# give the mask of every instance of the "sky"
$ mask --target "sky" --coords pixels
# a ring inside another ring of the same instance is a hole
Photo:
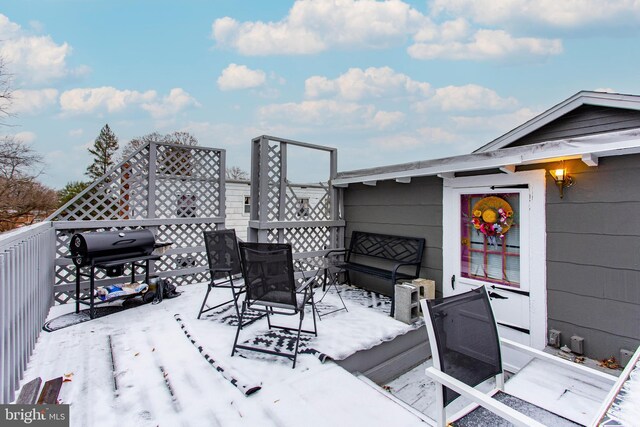
[[[640,95],[640,0],[431,0],[427,1],[317,0],[313,1],[215,0],[136,0],[2,0],[0,7],[0,53],[12,78],[13,114],[0,129],[0,133],[13,135],[45,157],[43,182],[58,189],[70,181],[87,179],[84,173],[91,159],[87,150],[107,122],[123,146],[131,138],[154,132],[188,131],[204,146],[226,149],[227,165],[249,170],[251,139],[264,134],[338,148],[338,170],[351,170],[469,153],[581,90],[597,90]],[[315,157],[301,156],[288,167],[300,174],[312,169]]]

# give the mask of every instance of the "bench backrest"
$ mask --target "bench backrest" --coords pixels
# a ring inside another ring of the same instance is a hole
[[[347,262],[352,255],[361,255],[379,258],[391,261],[421,264],[425,243],[425,238],[419,238],[389,235],[355,231],[351,235],[350,249],[347,258]]]

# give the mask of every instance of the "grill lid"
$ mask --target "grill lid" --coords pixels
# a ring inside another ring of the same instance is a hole
[[[73,235],[71,241],[69,250],[74,258],[75,265],[88,265],[92,260],[96,262],[103,261],[111,261],[133,257],[150,255],[154,249],[155,239],[153,233],[149,230],[143,230],[96,232],[77,233]]]

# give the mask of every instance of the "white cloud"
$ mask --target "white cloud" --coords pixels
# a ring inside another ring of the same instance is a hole
[[[22,113],[33,114],[53,105],[57,102],[58,92],[56,89],[50,89],[34,90],[14,90],[13,95],[11,111],[18,114]]]
[[[69,130],[68,135],[74,137],[78,137],[83,135],[84,131],[82,128],[76,128],[78,129],[73,129]]]
[[[66,61],[72,50],[67,43],[58,44],[49,36],[31,35],[19,25],[10,21],[7,16],[0,14],[0,55],[6,61],[7,67],[19,80],[31,83],[42,83],[72,75],[87,73],[87,67],[83,66],[73,69],[69,68]]]
[[[378,111],[373,105],[363,105],[352,102],[341,102],[334,100],[314,100],[298,103],[272,104],[259,108],[259,117],[266,122],[278,121],[309,126],[327,127],[349,129],[359,129],[374,128],[381,129],[390,127],[403,119],[404,115],[399,112]]]
[[[37,135],[33,132],[29,131],[23,131],[15,134],[13,136],[15,139],[17,141],[24,144],[30,144],[36,140],[37,139]]]
[[[232,62],[228,67],[223,70],[220,76],[217,80],[218,86],[222,91],[244,89],[258,87],[264,84],[266,80],[266,74],[261,70],[254,70],[250,69],[244,65],[238,65]]]
[[[606,24],[619,25],[623,22],[637,25],[637,21],[640,16],[640,3],[636,0],[509,0],[502,1],[487,0],[432,0],[431,9],[434,15],[445,14],[449,15],[467,17],[478,23],[485,25],[494,25],[503,24],[510,25],[524,22],[545,24],[551,26],[563,28],[572,28],[592,24]]]
[[[407,49],[410,56],[416,59],[432,59],[441,58],[457,60],[471,60],[498,59],[514,55],[527,55],[544,56],[561,54],[563,50],[561,40],[527,37],[514,37],[503,30],[492,30],[483,29],[476,31],[469,39],[461,40],[452,40],[429,42],[416,42]]]
[[[150,113],[155,119],[168,118],[191,106],[198,106],[200,105],[195,98],[181,88],[173,88],[168,95],[162,98],[162,100],[155,102],[149,102],[142,104],[142,108]]]
[[[60,97],[60,105],[63,112],[70,113],[91,113],[97,111],[106,111],[110,113],[121,111],[131,105],[151,101],[155,99],[157,95],[155,91],[151,91],[141,92],[129,90],[119,90],[113,87],[108,86],[95,88],[78,88],[69,90],[62,93]]]
[[[527,108],[522,108],[513,112],[501,114],[477,116],[454,116],[450,118],[455,124],[457,129],[461,131],[483,132],[488,131],[503,133],[508,131],[526,122],[541,113]]]
[[[190,106],[198,106],[197,101],[189,94],[181,88],[174,88],[160,100],[156,91],[152,90],[142,92],[131,90],[120,90],[113,87],[100,87],[96,88],[77,88],[63,92],[60,96],[60,105],[64,114],[82,114],[100,112],[117,113],[131,107],[138,107],[147,112],[154,118],[166,118],[179,112]]]
[[[447,144],[454,143],[460,140],[459,136],[455,135],[444,129],[440,128],[427,127],[423,127],[411,132],[405,132],[400,134],[381,137],[377,137],[370,139],[371,143],[384,150],[407,150],[440,144]]]
[[[618,93],[618,91],[614,89],[610,88],[598,88],[593,90],[596,92],[614,93]]]
[[[343,48],[356,47],[385,47],[395,42],[401,42],[409,35],[417,30],[427,18],[404,2],[395,0],[382,2],[367,0],[335,0],[309,1],[299,0],[294,3],[287,16],[277,22],[239,22],[229,17],[217,19],[212,25],[212,36],[218,46],[232,48],[244,55],[307,54],[317,53],[333,47]]]
[[[403,112],[397,112],[377,111],[372,120],[376,127],[380,129],[385,129],[393,126],[403,121],[405,116]]]
[[[399,73],[388,67],[370,67],[365,70],[358,68],[352,68],[334,80],[321,76],[312,76],[305,81],[305,96],[312,98],[317,98],[326,95],[335,95],[347,100],[359,100],[365,98],[385,98],[410,95],[426,96],[429,92],[430,84],[413,80],[405,74]]]
[[[417,112],[424,112],[431,108],[437,108],[443,111],[495,110],[501,110],[514,108],[518,105],[518,101],[512,97],[505,98],[501,97],[493,90],[474,84],[470,84],[462,86],[448,86],[436,89],[434,96],[427,100],[416,103],[413,107]]]
[[[414,44],[408,48],[409,55],[416,59],[499,59],[511,55],[548,56],[562,53],[562,45],[559,39],[514,36],[503,28],[479,28],[467,21],[467,16],[473,21],[478,14],[472,0],[454,0],[451,7],[447,6],[446,0],[435,0],[432,16],[441,20],[441,16],[455,16],[457,18],[438,23],[401,0],[384,1],[364,0],[297,0],[286,16],[276,22],[247,21],[239,22],[230,17],[218,18],[212,25],[212,36],[218,47],[231,48],[244,55],[291,55],[314,54],[331,49],[368,48],[384,48],[404,43],[409,38],[413,38]],[[496,3],[491,0],[481,0],[488,10],[500,10],[503,5],[509,10],[514,10],[512,3],[529,5],[533,0],[507,0]],[[576,2],[584,0],[565,0],[576,8]],[[571,7],[554,7],[560,12],[565,9],[572,11]],[[548,3],[553,0],[542,0],[537,3]],[[618,0],[630,2],[638,0]],[[542,14],[545,8],[539,8]]]

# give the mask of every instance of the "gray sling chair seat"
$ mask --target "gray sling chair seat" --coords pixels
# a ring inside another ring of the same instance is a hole
[[[235,355],[236,349],[250,350],[285,357],[291,359],[295,368],[301,332],[311,333],[317,336],[316,317],[316,309],[313,295],[315,278],[307,279],[303,283],[298,285],[294,277],[294,273],[291,244],[251,243],[240,242],[239,246],[246,287],[246,297],[240,313],[240,320],[236,334],[231,355]],[[241,344],[237,344],[243,318],[248,310],[266,313],[269,329],[277,328],[296,332],[295,348],[293,353],[289,353]],[[273,325],[269,317],[275,314],[292,316],[299,315],[299,322],[297,328]],[[313,321],[313,330],[303,330],[302,326],[306,305],[311,305]]]
[[[239,317],[238,298],[246,290],[242,278],[242,270],[241,263],[235,230],[231,229],[229,230],[221,230],[207,231],[203,232],[211,280],[197,317],[199,320],[202,314],[230,303],[234,303],[236,312]],[[211,307],[205,308],[210,292],[215,288],[224,288],[231,289],[232,299],[226,301]]]
[[[467,292],[449,297],[421,301],[434,365],[426,369],[426,373],[436,384],[436,425],[443,427],[450,423],[457,425],[496,425],[506,420],[516,426],[544,426],[539,420],[544,418],[547,424],[551,418],[553,426],[580,425],[574,422],[503,392],[504,386],[501,345],[521,352],[532,358],[538,358],[567,370],[612,384],[616,381],[616,377],[590,369],[500,337],[486,288],[482,286]],[[459,420],[447,420],[446,406],[459,396],[464,396],[474,403],[463,411]],[[486,395],[473,387],[495,376],[496,388]],[[527,415],[512,408],[507,403],[526,411]]]

